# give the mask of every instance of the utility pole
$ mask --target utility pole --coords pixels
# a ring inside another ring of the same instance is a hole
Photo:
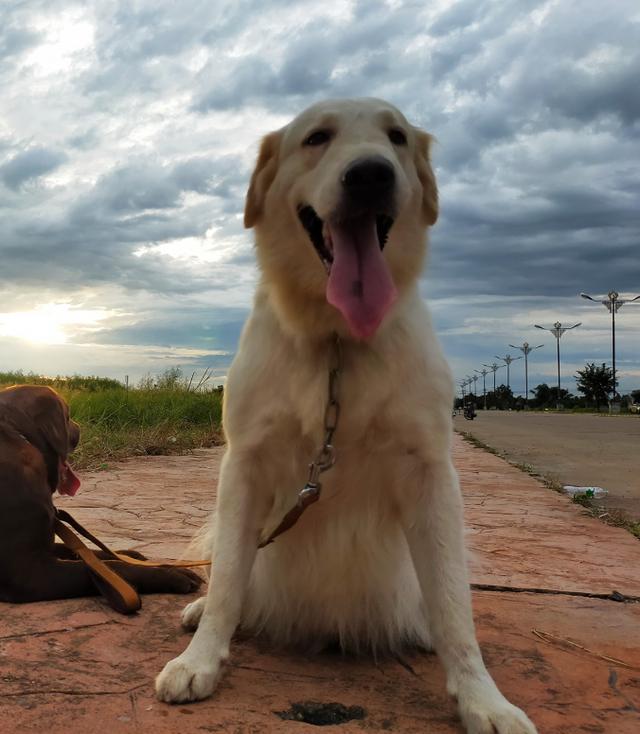
[[[560,374],[560,339],[565,332],[581,325],[581,321],[571,326],[563,328],[561,322],[555,322],[552,328],[545,327],[535,324],[534,327],[551,332],[556,339],[557,345],[557,388],[558,390],[556,407],[559,411],[562,408],[560,400],[561,379]]]
[[[615,315],[624,304],[640,300],[640,295],[626,299],[620,299],[618,292],[612,290],[608,293],[606,298],[601,299],[593,297],[585,293],[580,294],[581,297],[594,302],[599,303],[605,306],[611,315],[612,319],[612,367],[613,379],[612,402],[616,400],[618,394],[617,389],[616,354]]]
[[[543,347],[544,345],[539,345],[532,347],[527,343],[529,342],[524,342],[522,346],[517,346],[510,344],[510,347],[518,349],[522,351],[524,356],[525,372],[525,409],[529,408],[528,407],[528,395],[529,391],[528,384],[528,355],[534,350]]]

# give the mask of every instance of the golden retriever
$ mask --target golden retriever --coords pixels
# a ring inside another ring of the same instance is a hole
[[[237,625],[283,644],[321,645],[338,642],[344,649],[394,651],[408,645],[435,648],[446,668],[449,692],[458,698],[460,716],[470,733],[529,734],[537,731],[526,715],[503,697],[485,668],[475,636],[465,555],[461,495],[451,458],[453,383],[417,286],[426,251],[426,229],[438,219],[437,189],[429,158],[430,136],[409,124],[395,107],[376,99],[326,101],[312,106],[284,128],[264,137],[246,199],[245,226],[254,228],[262,278],[227,381],[224,416],[227,449],[220,475],[217,510],[205,540],[214,565],[208,595],[187,606],[181,619],[186,628],[198,628],[187,650],[167,664],[156,680],[156,695],[165,702],[202,700],[213,692]],[[336,334],[342,344],[339,383],[340,420],[334,439],[336,462],[323,476],[323,496],[294,526],[262,550],[256,549],[295,504],[312,460],[322,446],[329,370],[336,356]]]

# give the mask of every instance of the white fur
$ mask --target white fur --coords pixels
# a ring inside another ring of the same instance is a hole
[[[155,682],[158,698],[170,702],[197,700],[213,693],[236,626],[265,635],[282,645],[320,646],[333,641],[353,650],[396,651],[407,645],[434,646],[447,670],[448,690],[458,697],[461,716],[469,734],[533,734],[536,729],[522,712],[503,698],[485,668],[475,637],[464,549],[461,494],[450,457],[452,380],[415,283],[423,255],[425,225],[436,218],[420,151],[419,132],[412,128],[407,151],[394,151],[378,132],[392,113],[397,124],[409,125],[399,113],[385,103],[365,100],[315,106],[278,134],[276,153],[261,154],[246,206],[255,206],[258,251],[264,276],[228,378],[224,415],[227,449],[221,471],[216,516],[205,541],[214,556],[208,595],[185,608],[182,624],[197,631],[185,652],[166,666]],[[321,297],[322,269],[295,217],[296,200],[290,195],[302,178],[306,197],[318,212],[333,182],[326,169],[336,171],[358,152],[357,137],[371,141],[403,171],[406,188],[385,256],[402,295],[373,339],[363,344],[349,339],[341,322]],[[334,329],[344,336],[339,388],[342,417],[334,440],[338,463],[322,477],[323,495],[291,529],[259,552],[256,547],[290,509],[306,479],[307,466],[320,447]],[[315,117],[324,120],[328,109],[349,134],[344,156],[337,133],[330,155],[311,158],[296,145],[296,130],[304,132]],[[314,269],[302,293],[290,275],[297,266]],[[290,268],[272,248],[290,248]],[[259,182],[275,154],[270,180]],[[413,279],[406,276],[406,260],[413,260]],[[322,184],[315,200],[314,177]]]

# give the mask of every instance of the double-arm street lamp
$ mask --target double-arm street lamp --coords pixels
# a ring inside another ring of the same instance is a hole
[[[461,389],[462,400],[462,404],[464,408],[466,392],[465,391],[466,388],[468,383],[466,379],[462,380],[458,383]]]
[[[544,345],[539,345],[532,347],[527,343],[529,342],[524,342],[522,346],[518,346],[510,344],[509,346],[513,348],[518,349],[523,352],[524,357],[525,371],[525,410],[528,406],[528,395],[529,391],[528,384],[528,355],[534,350],[543,347]]]
[[[481,370],[474,369],[474,371],[483,376],[483,394],[484,410],[486,411],[487,407],[486,396],[486,375],[489,374],[489,370],[485,367]]]
[[[581,325],[581,321],[572,326],[566,327],[562,326],[561,322],[555,322],[552,328],[545,327],[535,324],[534,327],[551,332],[556,339],[557,345],[557,387],[558,391],[556,408],[561,409],[560,394],[561,385],[560,368],[560,339],[565,332]]]
[[[506,365],[498,365],[497,363],[489,364],[483,364],[483,367],[488,368],[489,371],[493,373],[493,391],[495,394],[496,388],[496,374],[497,370],[505,366]]]
[[[595,298],[585,293],[580,293],[581,297],[594,302],[599,303],[605,306],[611,315],[612,319],[612,357],[613,393],[612,397],[614,401],[617,396],[616,352],[615,321],[616,312],[625,304],[640,300],[640,295],[626,299],[621,299],[618,292],[614,291],[610,291],[605,299]]]
[[[508,354],[502,357],[496,355],[496,359],[502,360],[506,364],[507,370],[507,388],[510,389],[510,364],[514,361],[523,357],[513,357]]]
[[[466,377],[473,382],[473,393],[475,399],[477,396],[477,382],[479,378],[479,376],[475,374],[474,375],[468,376]]]

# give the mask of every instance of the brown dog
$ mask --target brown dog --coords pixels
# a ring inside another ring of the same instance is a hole
[[[61,494],[74,495],[81,483],[66,459],[79,442],[79,427],[69,416],[68,406],[51,388],[42,386],[15,386],[0,390],[0,602],[32,602],[94,595],[98,592],[86,565],[64,546],[54,542],[54,506],[51,495],[57,490]],[[189,570],[127,565],[123,562],[108,560],[108,564],[141,593],[187,593],[195,591],[201,583],[201,578]],[[136,553],[124,552],[139,558],[143,557]]]

